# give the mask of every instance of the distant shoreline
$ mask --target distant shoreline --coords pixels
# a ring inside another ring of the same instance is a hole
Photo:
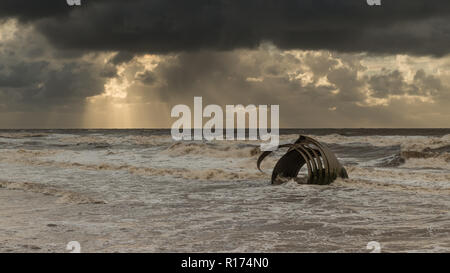
[[[345,136],[370,136],[374,135],[385,136],[442,136],[450,134],[450,128],[285,128],[280,130],[280,135],[298,134],[315,135],[320,136],[334,134]],[[0,129],[0,133],[19,133],[23,132],[36,133],[49,133],[72,134],[94,134],[98,133],[136,135],[170,135],[170,129],[91,129],[85,128],[87,129]]]

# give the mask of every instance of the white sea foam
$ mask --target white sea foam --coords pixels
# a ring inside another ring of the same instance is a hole
[[[443,146],[450,145],[450,135],[438,136],[369,136],[344,136],[337,134],[331,134],[333,135],[319,136],[315,136],[318,140],[327,143],[343,144],[356,143],[365,143],[370,144],[374,146],[390,146],[401,145],[402,149],[407,150],[414,150],[419,151],[423,150],[427,148],[438,148]],[[289,139],[295,138],[295,136],[285,136]]]
[[[220,143],[209,144],[205,143],[185,142],[177,142],[168,147],[165,153],[176,156],[189,155],[197,155],[201,156],[222,158],[233,157],[239,158],[244,157],[254,157],[261,153],[259,147],[240,147],[236,144],[232,145],[227,145]]]
[[[102,200],[96,199],[79,193],[53,187],[43,184],[38,183],[22,182],[14,182],[0,181],[0,188],[11,190],[18,190],[37,193],[42,194],[58,197],[57,203],[82,204],[105,204],[106,202]]]
[[[233,141],[207,143],[201,142],[174,142],[167,136],[87,135],[83,136],[51,134],[34,138],[45,145],[21,145],[32,138],[3,138],[0,153],[0,182],[0,192],[1,218],[0,251],[30,251],[30,245],[40,247],[42,251],[64,251],[67,240],[80,239],[84,251],[189,251],[268,251],[272,252],[307,251],[366,251],[367,242],[375,240],[382,244],[382,251],[448,251],[450,192],[450,172],[447,161],[449,137],[384,136],[348,137],[337,135],[316,137],[345,153],[338,153],[349,174],[350,179],[339,179],[327,186],[297,184],[293,180],[278,186],[270,186],[270,171],[283,152],[270,155],[263,164],[264,174],[256,170],[257,142]],[[379,164],[399,158],[404,160],[389,167]],[[281,137],[283,143],[293,141],[298,135],[290,135]],[[29,242],[36,234],[46,234],[41,238]],[[371,155],[368,160],[360,151],[369,151]]]

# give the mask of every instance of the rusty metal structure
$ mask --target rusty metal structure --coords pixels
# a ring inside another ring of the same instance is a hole
[[[310,137],[301,135],[293,144],[278,145],[277,149],[284,148],[289,148],[287,152],[279,159],[274,168],[272,173],[271,184],[277,184],[282,183],[280,178],[296,179],[302,167],[306,164],[308,173],[308,177],[304,183],[309,184],[327,185],[331,183],[339,177],[342,178],[348,178],[347,172],[338,160],[334,153],[324,144]],[[261,163],[273,151],[264,151],[257,160],[257,168],[262,171],[260,167]]]

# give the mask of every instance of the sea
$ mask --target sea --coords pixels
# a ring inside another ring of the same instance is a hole
[[[0,130],[0,252],[67,252],[66,245],[72,241],[80,242],[82,252],[372,252],[450,252],[450,129],[281,129],[280,143],[292,143],[301,134],[312,137],[325,144],[334,152],[349,174],[349,179],[338,179],[329,185],[303,185],[290,181],[281,185],[271,185],[270,178],[272,169],[284,151],[276,151],[263,162],[261,173],[256,166],[260,142],[239,140],[217,141],[174,141],[167,129],[51,129],[45,130]],[[304,167],[299,175],[307,175]],[[372,247],[374,243],[379,246],[375,251]]]

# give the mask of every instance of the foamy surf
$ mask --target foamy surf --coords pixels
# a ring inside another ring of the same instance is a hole
[[[384,251],[435,251],[450,250],[450,216],[450,168],[448,162],[449,132],[423,135],[357,135],[357,130],[348,135],[322,133],[314,137],[326,143],[337,155],[347,168],[350,179],[339,179],[329,186],[301,185],[292,180],[278,186],[270,186],[271,171],[282,152],[270,156],[263,164],[264,174],[256,170],[256,160],[259,154],[258,141],[173,142],[168,132],[132,131],[97,130],[93,131],[0,132],[5,136],[0,138],[0,182],[0,204],[4,209],[0,214],[17,215],[0,225],[5,237],[0,236],[0,243],[8,239],[14,251],[30,251],[22,246],[28,240],[14,234],[12,227],[33,222],[22,229],[26,234],[45,233],[47,238],[31,245],[39,251],[63,251],[68,241],[79,239],[85,251],[115,252],[120,251],[204,251],[206,241],[209,251],[244,251],[295,252],[302,251],[365,252],[368,241],[381,241]],[[297,134],[289,132],[280,138],[283,144],[297,139]],[[299,176],[307,174],[304,168]]]
[[[36,183],[24,182],[12,182],[0,181],[0,188],[11,190],[17,190],[53,196],[58,198],[56,203],[69,204],[106,204],[106,202],[102,200],[96,199],[82,194],[41,184]]]

